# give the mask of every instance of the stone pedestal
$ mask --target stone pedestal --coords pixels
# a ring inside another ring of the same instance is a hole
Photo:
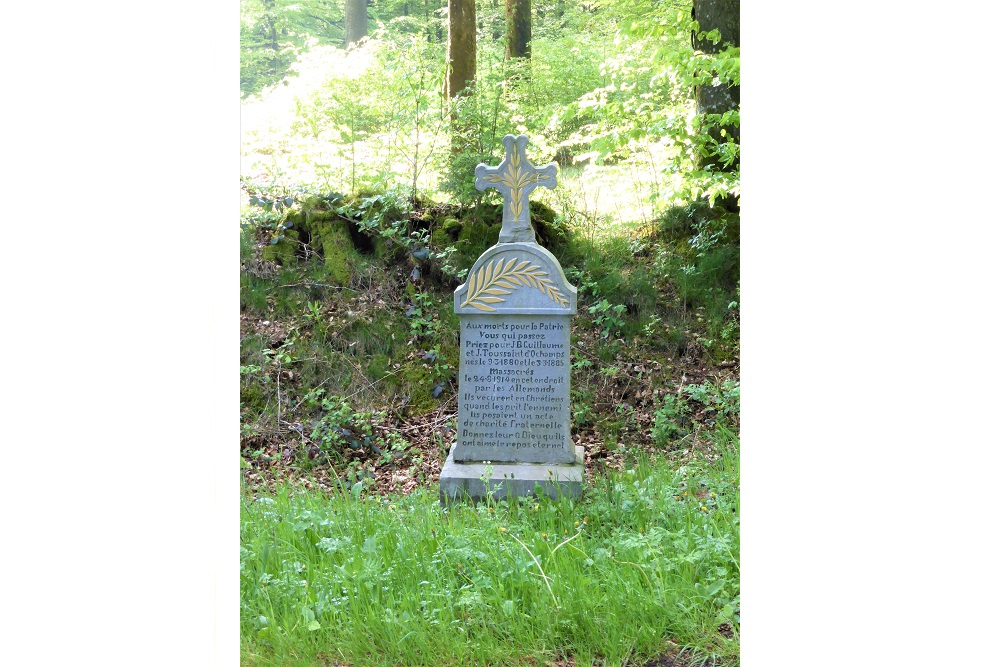
[[[476,502],[485,500],[489,492],[496,500],[520,496],[548,495],[552,500],[562,496],[578,498],[582,492],[584,464],[584,447],[575,446],[575,463],[504,463],[480,462],[456,463],[454,459],[454,445],[442,469],[440,495],[442,504],[467,499]]]

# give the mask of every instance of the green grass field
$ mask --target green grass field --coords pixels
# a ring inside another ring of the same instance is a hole
[[[714,432],[716,454],[688,458],[684,465],[639,457],[628,470],[599,473],[579,501],[520,498],[518,502],[440,507],[436,493],[424,489],[408,496],[379,497],[283,490],[273,496],[244,494],[241,513],[241,587],[242,663],[250,665],[538,665],[543,664],[638,665],[655,656],[683,654],[681,664],[736,664],[739,650],[739,439],[722,426]]]

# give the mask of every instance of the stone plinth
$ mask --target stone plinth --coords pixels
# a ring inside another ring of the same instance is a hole
[[[554,464],[538,463],[507,463],[477,462],[461,464],[454,462],[454,445],[442,469],[440,495],[442,504],[465,499],[476,502],[485,500],[490,491],[496,500],[512,497],[536,495],[536,483],[543,493],[553,499],[563,496],[580,497],[582,490],[584,463],[584,447],[575,446],[575,460],[573,464],[558,463]]]

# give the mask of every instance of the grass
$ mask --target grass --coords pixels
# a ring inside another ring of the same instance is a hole
[[[638,458],[629,470],[598,474],[581,501],[522,498],[510,503],[440,508],[436,494],[425,490],[404,497],[369,497],[347,492],[331,495],[286,489],[273,496],[243,496],[241,515],[241,591],[242,663],[252,665],[535,665],[572,657],[577,665],[621,665],[684,649],[695,661],[732,664],[738,661],[739,570],[739,447],[737,437],[721,427],[715,431],[715,454],[681,466]],[[735,628],[735,638],[720,633],[720,626]]]

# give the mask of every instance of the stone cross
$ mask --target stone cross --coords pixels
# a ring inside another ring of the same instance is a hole
[[[482,191],[488,188],[495,188],[501,192],[504,202],[502,222],[498,243],[526,242],[535,243],[535,234],[530,222],[530,213],[528,201],[529,193],[539,185],[552,189],[556,186],[557,164],[551,163],[539,168],[532,165],[527,159],[525,153],[528,137],[524,135],[515,136],[508,134],[501,140],[507,152],[502,162],[496,167],[490,167],[481,162],[475,169],[477,191]]]

